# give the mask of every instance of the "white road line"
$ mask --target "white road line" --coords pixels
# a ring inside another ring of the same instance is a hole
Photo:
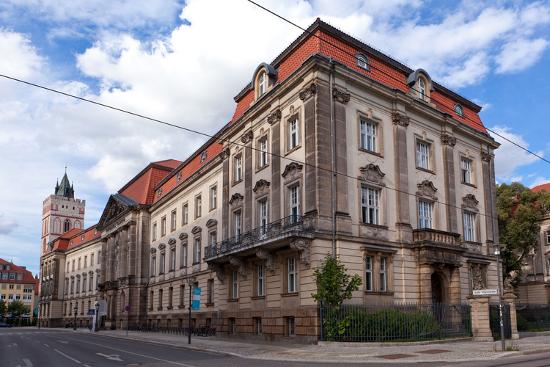
[[[24,358],[22,359],[25,364],[25,367],[33,367],[33,365],[31,361],[28,359]]]
[[[97,353],[95,354],[106,358],[109,360],[119,361],[121,362],[123,361],[118,355],[112,354],[114,355],[109,355],[101,353]]]
[[[54,349],[54,351],[68,359],[78,364],[82,364],[82,362],[62,352],[57,349]]]
[[[143,357],[146,358],[176,365],[186,367],[196,367],[198,366],[187,364],[181,363],[173,361],[163,359],[151,356],[133,352],[112,347],[97,343],[90,342],[80,339],[79,342],[90,344],[102,347],[120,352]]]
[[[48,348],[49,348],[49,345],[44,343],[43,345]]]
[[[57,340],[58,342],[63,344],[67,344],[70,342],[63,340]]]

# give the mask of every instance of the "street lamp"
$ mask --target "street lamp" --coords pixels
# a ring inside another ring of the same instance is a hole
[[[73,330],[75,330],[76,332],[77,326],[76,328],[76,323],[78,307],[75,303],[75,306],[73,310],[74,312],[74,321]]]
[[[502,294],[501,279],[501,275],[500,252],[500,248],[497,244],[494,249],[494,254],[497,259],[497,275],[498,285],[497,285],[499,300],[499,317],[500,327],[501,345],[502,351],[505,351],[505,337],[504,333],[503,312]]]
[[[99,323],[99,306],[100,308],[99,302],[96,302],[95,305],[95,316],[94,331],[97,332],[99,327],[98,325]]]

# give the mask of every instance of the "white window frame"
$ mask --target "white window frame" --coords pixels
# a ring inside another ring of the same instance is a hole
[[[193,265],[198,264],[201,262],[201,246],[202,246],[200,237],[196,237],[194,238],[193,255]]]
[[[166,216],[163,216],[161,219],[161,237],[164,237],[166,234]]]
[[[424,229],[432,229],[433,227],[434,207],[433,202],[428,201],[424,200],[418,200],[418,224],[419,228]]]
[[[419,77],[418,80],[418,89],[419,97],[423,100],[427,100],[426,85],[427,84],[423,77]]]
[[[385,256],[381,256],[380,259],[379,267],[380,283],[379,288],[380,292],[387,292],[388,290],[388,275],[387,268],[388,258]]]
[[[294,149],[300,145],[300,123],[297,115],[293,117],[288,121],[288,149],[289,151],[293,149]]]
[[[173,209],[171,212],[171,224],[170,229],[171,227],[171,232],[175,231],[177,226],[177,209]]]
[[[170,260],[169,258],[170,264],[170,271],[175,271],[176,267],[176,248],[174,247],[175,248],[170,248]]]
[[[476,240],[476,227],[475,223],[476,223],[475,213],[467,211],[463,211],[463,227],[464,241],[471,242],[475,242]]]
[[[242,210],[238,210],[233,212],[233,220],[234,230],[234,234],[237,239],[241,239],[240,238],[242,234]]]
[[[373,291],[373,264],[374,266],[373,256],[369,255],[365,257],[365,290],[370,292]]]
[[[242,154],[239,154],[234,157],[234,182],[238,182],[242,181]]]
[[[200,194],[195,196],[195,219],[200,218],[202,215],[202,194],[201,196]]]
[[[182,268],[187,267],[188,247],[187,243],[180,245],[180,268]]]
[[[473,184],[473,161],[470,159],[466,157],[461,157],[460,163],[461,173],[461,179],[462,183],[469,184]]]
[[[239,298],[239,290],[238,277],[238,273],[236,270],[232,270],[231,277],[231,292],[232,290],[231,298],[235,300]]]
[[[292,223],[299,221],[300,217],[300,185],[296,184],[289,187],[289,214],[291,222]]]
[[[217,205],[217,185],[213,185],[215,186],[211,186],[209,191],[210,207],[209,209],[212,210],[216,209]]]
[[[269,162],[268,157],[268,139],[267,134],[259,139],[259,168],[263,168],[267,166]]]
[[[287,258],[287,293],[296,293],[297,291],[297,265],[296,258],[294,257],[291,257]]]
[[[365,55],[361,54],[360,54],[356,56],[357,62],[357,66],[362,69],[367,70],[369,70],[368,63],[368,59]]]
[[[416,142],[415,152],[416,160],[416,167],[427,170],[431,170],[431,143],[417,139]]]
[[[166,256],[165,252],[161,252],[160,254],[159,261],[159,275],[165,273],[165,264]]]
[[[376,188],[369,186],[365,185],[361,187],[361,217],[362,223],[367,224],[380,225],[380,207],[381,189]]]
[[[266,235],[267,231],[268,223],[268,202],[267,198],[264,198],[258,201],[258,216],[259,214],[258,222],[260,229],[260,233],[262,236]]]
[[[182,205],[182,226],[185,225],[187,225],[189,220],[189,206],[187,202]]]
[[[259,75],[258,78],[258,95],[256,96],[260,97],[267,92],[267,80],[268,82],[267,73],[263,70],[262,70]]]
[[[360,148],[367,151],[372,152],[378,152],[377,141],[377,132],[378,124],[371,120],[361,118],[359,123],[360,135]]]
[[[256,269],[256,273],[257,277],[256,282],[257,280],[256,289],[256,296],[260,297],[265,296],[265,266],[262,264],[257,264]]]

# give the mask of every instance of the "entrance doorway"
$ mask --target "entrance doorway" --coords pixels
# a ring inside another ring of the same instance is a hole
[[[443,276],[439,272],[434,272],[431,276],[431,281],[432,303],[437,304],[445,303],[446,299],[445,294],[445,284]]]

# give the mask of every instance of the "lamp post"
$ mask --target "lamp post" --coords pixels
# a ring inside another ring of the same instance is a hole
[[[75,306],[73,310],[74,312],[74,319],[73,330],[75,330],[75,332],[77,328],[76,323],[78,307],[75,303]]]
[[[188,344],[191,344],[191,340],[192,326],[191,327],[192,321],[192,298],[193,284],[195,281],[195,277],[189,277],[188,280],[189,295],[188,314]]]
[[[100,307],[99,302],[96,302],[95,305],[95,318],[94,327],[94,331],[97,332],[99,327],[99,309]]]
[[[498,283],[497,288],[498,286],[499,306],[499,317],[500,327],[501,345],[502,351],[505,351],[505,341],[503,317],[503,308],[502,297],[501,274],[500,253],[500,249],[499,245],[495,245],[494,253],[497,259],[497,273]]]

